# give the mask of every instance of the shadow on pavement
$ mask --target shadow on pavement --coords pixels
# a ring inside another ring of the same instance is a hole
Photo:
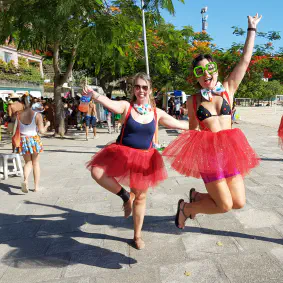
[[[94,245],[99,241],[105,240],[122,242],[130,245],[131,239],[113,236],[98,232],[90,233],[80,230],[80,227],[86,224],[86,219],[89,214],[79,212],[71,216],[67,213],[63,214],[29,215],[16,215],[0,213],[1,224],[0,227],[0,244],[3,244],[0,250],[2,255],[1,263],[18,268],[60,267],[71,266],[76,264],[80,264],[109,269],[118,269],[123,268],[123,265],[128,265],[138,263],[135,259],[118,252],[114,252],[109,249]],[[98,222],[105,221],[104,225],[108,225],[107,218],[102,217]],[[5,254],[5,247],[3,252],[3,247],[9,245]],[[29,204],[38,204],[31,202],[26,202]],[[113,216],[113,225],[116,223]]]
[[[10,185],[2,183],[0,183],[0,190],[1,190],[8,193],[10,195],[22,195],[25,194],[21,192],[21,187],[19,186]],[[12,192],[11,188],[14,189],[18,189],[19,191],[19,193],[16,193]],[[10,177],[11,179],[11,176]]]
[[[282,162],[283,161],[282,157],[281,159],[269,158],[261,158],[262,161],[275,161]]]
[[[118,252],[114,252],[108,249],[97,246],[97,241],[103,240],[120,242],[130,244],[132,240],[117,236],[107,235],[103,228],[107,226],[132,230],[132,221],[127,220],[120,216],[107,216],[94,213],[86,213],[54,205],[43,204],[29,201],[25,201],[26,204],[42,206],[51,208],[63,211],[64,213],[36,215],[22,215],[0,214],[0,219],[8,224],[0,226],[0,242],[13,248],[6,253],[2,259],[2,263],[19,268],[35,268],[47,266],[71,266],[77,264],[81,264],[109,269],[120,269],[124,265],[128,265],[138,263],[135,259]],[[179,230],[174,226],[173,216],[146,216],[143,231],[148,231],[154,233],[170,234],[175,235],[179,234]],[[283,239],[279,239],[236,232],[226,231],[195,227],[186,227],[184,232],[217,235],[240,238],[251,239],[259,241],[271,242],[276,244],[283,245]],[[97,225],[97,227],[92,227],[92,232],[83,231],[82,227],[86,224]],[[155,224],[160,222],[160,226]]]

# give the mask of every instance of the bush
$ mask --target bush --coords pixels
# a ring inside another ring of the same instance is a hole
[[[12,60],[8,62],[6,66],[6,72],[9,73],[15,74],[18,73],[18,70],[16,66],[15,65],[14,61]]]
[[[6,70],[7,65],[6,62],[1,59],[0,60],[0,71],[2,71]]]
[[[24,57],[18,57],[18,68],[21,70],[27,69],[29,66],[28,62],[27,61]]]

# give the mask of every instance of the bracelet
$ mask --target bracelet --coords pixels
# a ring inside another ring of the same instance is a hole
[[[257,29],[255,28],[249,28],[246,30],[251,31],[255,31],[256,33]]]

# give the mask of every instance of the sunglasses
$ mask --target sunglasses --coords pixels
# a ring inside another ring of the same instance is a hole
[[[139,85],[135,85],[134,88],[137,92],[138,91],[142,89],[144,91],[148,91],[148,86],[146,85],[141,85],[143,86]]]
[[[193,71],[195,76],[196,77],[198,78],[204,75],[206,70],[209,74],[212,74],[216,72],[217,72],[218,69],[217,66],[216,62],[209,62],[209,63],[204,66],[206,67],[200,66],[196,66]]]

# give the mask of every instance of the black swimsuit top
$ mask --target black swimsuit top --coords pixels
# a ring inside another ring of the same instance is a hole
[[[196,113],[199,120],[202,121],[210,117],[215,116],[227,115],[231,115],[231,108],[227,101],[222,97],[223,98],[223,102],[221,107],[220,114],[218,115],[213,115],[202,105],[199,106],[197,111]]]

